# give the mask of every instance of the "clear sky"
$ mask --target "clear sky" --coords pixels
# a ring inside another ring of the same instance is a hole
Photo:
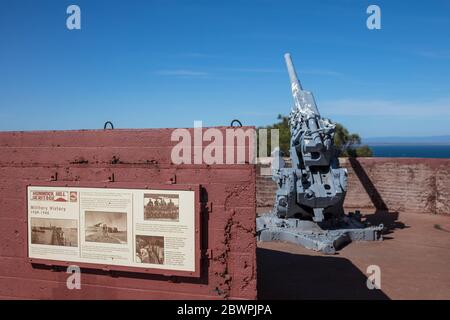
[[[450,0],[404,1],[392,0],[388,1],[334,0],[321,1],[245,0],[238,1],[176,0],[147,1],[53,0],[46,1],[0,0],[0,130],[38,130],[102,128],[105,121],[111,120],[117,128],[193,127],[193,120],[202,120],[204,126],[227,125],[236,117],[246,125],[265,125],[273,123],[279,113],[287,114],[292,105],[288,76],[285,70],[283,54],[290,51],[304,88],[313,91],[322,115],[342,123],[352,131],[360,133],[364,137],[441,135],[450,134]],[[366,28],[367,6],[375,3],[381,7],[381,30],[370,30]],[[67,8],[72,3],[81,7],[81,30],[66,29]]]

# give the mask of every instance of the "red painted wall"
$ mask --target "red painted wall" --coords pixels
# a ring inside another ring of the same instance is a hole
[[[55,131],[31,132],[0,132],[0,298],[55,299],[158,299],[237,298],[256,299],[256,251],[255,228],[256,196],[255,185],[255,166],[251,164],[227,165],[172,165],[170,158],[171,151],[176,142],[169,141],[173,129]],[[98,270],[83,270],[81,290],[68,290],[66,286],[67,273],[62,269],[30,264],[27,259],[27,231],[26,186],[35,182],[47,182],[50,187],[55,176],[59,182],[75,183],[104,182],[106,186],[114,187],[114,183],[133,187],[133,183],[190,184],[200,184],[202,188],[201,197],[203,203],[202,216],[202,272],[200,278],[175,277],[139,273],[109,272]],[[113,174],[115,182],[110,182]],[[223,133],[226,128],[219,128]]]
[[[386,158],[359,158],[352,160],[340,158],[341,166],[346,167],[348,171],[348,190],[344,205],[349,208],[386,208],[392,211],[450,215],[450,159]],[[257,206],[272,206],[277,185],[272,181],[271,176],[257,174]]]
[[[349,190],[345,202],[345,206],[352,207],[371,208],[376,207],[381,208],[385,206],[391,211],[426,213],[445,215],[450,215],[450,159],[402,158],[359,158],[355,160],[341,159],[341,164],[347,168],[349,173]]]

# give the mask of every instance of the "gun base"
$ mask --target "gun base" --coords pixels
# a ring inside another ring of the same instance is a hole
[[[262,242],[271,241],[284,241],[303,246],[308,249],[321,252],[325,254],[334,254],[349,243],[353,241],[371,241],[382,240],[382,231],[384,227],[382,224],[378,226],[364,226],[357,217],[351,215],[347,215],[340,221],[338,225],[330,225],[317,223],[312,221],[296,219],[292,218],[288,219],[282,219],[271,213],[256,218],[257,230],[257,239]]]

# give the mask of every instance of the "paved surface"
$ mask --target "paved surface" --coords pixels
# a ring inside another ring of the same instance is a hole
[[[382,242],[354,242],[345,247],[336,255],[331,256],[320,254],[292,244],[279,242],[265,243],[258,243],[257,255],[258,267],[258,296],[262,299],[417,299],[450,299],[450,217],[425,214],[375,212],[367,217],[374,222],[383,222],[389,229]],[[366,270],[369,265],[378,265],[381,269],[381,290],[368,290],[366,284],[367,277]],[[264,208],[257,211],[264,212]]]

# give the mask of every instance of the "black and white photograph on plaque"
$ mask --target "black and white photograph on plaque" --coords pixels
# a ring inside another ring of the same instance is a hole
[[[57,246],[78,247],[78,231],[77,220],[69,219],[38,218],[31,218],[31,243],[33,244],[50,245]]]
[[[90,242],[95,242],[117,244],[127,244],[127,216],[126,212],[91,211],[85,211],[85,241]]]
[[[140,263],[157,264],[164,264],[164,237],[160,236],[156,236],[136,235],[136,262]]]
[[[179,194],[144,194],[144,220],[168,221],[172,221],[179,222]]]

